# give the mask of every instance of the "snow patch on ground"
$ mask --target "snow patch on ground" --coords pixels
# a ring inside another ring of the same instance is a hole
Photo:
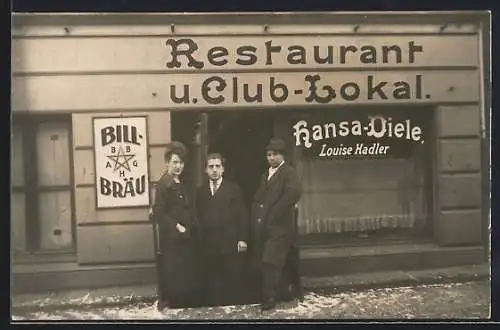
[[[455,318],[488,317],[490,300],[489,291],[489,282],[476,283],[428,285],[409,287],[372,289],[358,292],[344,292],[336,294],[308,292],[302,302],[280,303],[274,311],[261,312],[258,305],[228,306],[182,309],[171,309],[167,308],[162,311],[157,311],[157,302],[149,304],[145,303],[136,303],[123,307],[112,307],[104,308],[83,306],[79,309],[63,310],[49,313],[41,311],[27,315],[23,314],[11,317],[13,321],[36,320],[177,320],[196,319],[201,320],[246,319],[351,319],[376,318],[380,319],[393,318],[405,319],[420,318],[438,318],[451,317]]]
[[[280,313],[291,314],[297,317],[302,318],[309,318],[314,316],[314,314],[320,312],[324,309],[332,308],[336,307],[341,303],[341,299],[337,298],[338,297],[325,296],[314,293],[309,293],[304,296],[304,300],[293,307],[284,308],[279,306],[275,311],[275,313]]]

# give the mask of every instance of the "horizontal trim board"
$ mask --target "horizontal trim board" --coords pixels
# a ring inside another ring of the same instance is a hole
[[[134,205],[130,206],[126,206],[112,207],[113,206],[105,207],[97,207],[96,205],[95,211],[99,212],[100,211],[112,211],[121,209],[122,210],[144,210],[149,208],[151,206],[149,205],[144,205],[136,206],[138,205]]]
[[[95,267],[104,265],[109,266],[117,266],[129,264],[133,264],[137,266],[138,267],[142,266],[149,267],[151,264],[155,262],[155,260],[154,256],[151,256],[151,258],[143,260],[134,260],[132,259],[128,260],[124,260],[116,262],[112,261],[95,262],[89,261],[85,261],[78,263],[81,265],[89,267]],[[155,267],[155,265],[152,266]]]
[[[331,68],[333,67],[323,67],[319,66],[314,68],[309,67],[295,68],[263,69],[254,69],[240,70],[230,69],[218,70],[214,69],[204,70],[189,69],[181,70],[142,70],[128,71],[124,70],[116,71],[44,71],[22,72],[13,72],[12,77],[27,77],[50,76],[89,76],[112,75],[166,75],[170,74],[174,75],[224,74],[261,73],[308,73],[312,71],[319,73],[326,72],[353,72],[382,71],[402,72],[403,71],[474,71],[478,70],[478,66],[393,66],[389,67],[385,66],[369,66],[365,67],[352,67],[346,66]]]
[[[480,177],[481,173],[481,171],[473,171],[475,172],[470,171],[472,172],[458,173],[440,173],[440,177],[443,178],[455,178],[474,177]]]
[[[292,20],[285,22],[272,22],[268,20],[262,23],[256,22],[243,23],[239,14],[236,22],[230,23],[222,21],[218,22],[209,22],[208,17],[200,24],[190,24],[184,21],[179,24],[165,20],[158,22],[152,21],[150,16],[147,22],[141,22],[135,17],[122,24],[108,20],[105,24],[94,24],[87,22],[80,24],[75,20],[68,20],[65,25],[53,23],[49,25],[39,24],[35,27],[31,25],[14,24],[12,34],[18,38],[43,37],[77,37],[98,36],[102,37],[141,36],[160,36],[164,37],[175,36],[181,37],[200,36],[213,36],[217,37],[226,36],[331,36],[370,36],[375,35],[382,36],[405,35],[471,35],[479,33],[479,24],[449,24],[445,21],[430,23],[413,24],[407,20],[402,22],[371,22],[366,18],[373,17],[373,14],[360,20],[346,21],[312,22],[307,24]]]
[[[381,255],[408,254],[414,254],[443,251],[451,251],[474,250],[478,247],[441,247],[433,243],[423,243],[419,244],[398,244],[383,246],[369,246],[351,247],[347,248],[343,247],[329,247],[321,248],[301,249],[300,254],[301,259],[333,258],[340,257],[359,257],[363,256],[367,257]]]
[[[156,266],[154,263],[144,263],[136,261],[129,263],[102,264],[93,265],[91,266],[79,264],[76,262],[69,262],[50,264],[43,263],[39,264],[35,262],[31,265],[27,264],[23,264],[13,265],[12,270],[13,275],[14,274],[48,273],[69,272],[83,272],[83,273],[96,270],[122,270],[142,268],[142,267],[147,266],[152,268]]]
[[[479,134],[475,134],[473,135],[463,135],[445,136],[441,136],[440,135],[439,140],[444,141],[451,140],[449,141],[460,140],[465,140],[463,141],[471,140],[475,140],[480,138],[480,136]]]
[[[313,189],[303,189],[302,192],[304,194],[329,194],[334,193],[338,194],[347,193],[365,193],[388,192],[399,192],[401,189],[395,186],[393,187],[385,187],[365,189],[349,188],[341,188],[337,189],[331,188],[324,188],[315,190]],[[414,184],[411,188],[418,189],[424,189],[426,185],[422,184]]]
[[[448,174],[450,175],[455,174],[465,174],[463,175],[472,174],[482,174],[481,169],[471,170],[466,170],[460,169],[462,170],[441,170],[440,173],[445,175]]]
[[[464,206],[462,207],[441,207],[440,210],[441,213],[451,213],[465,211],[476,211],[480,212],[481,211],[481,207],[479,206]]]
[[[82,222],[78,223],[77,227],[86,227],[105,226],[112,226],[133,225],[146,225],[151,224],[152,226],[152,221],[143,221],[137,220],[139,221],[111,221],[91,222]]]
[[[77,257],[74,252],[71,254],[35,254],[37,253],[29,254],[13,254],[11,258],[13,264],[34,264],[38,263],[47,264],[59,263],[68,262],[77,262]]]
[[[64,191],[68,191],[72,190],[72,185],[62,185],[58,186],[47,186],[37,187],[36,190],[40,192],[51,192]]]
[[[303,110],[305,106],[281,106],[271,105],[265,106],[259,105],[255,105],[251,107],[218,106],[216,107],[203,109],[203,111],[287,111]],[[108,113],[111,111],[116,111],[116,108],[96,108],[92,109],[88,108],[70,110],[62,109],[53,109],[49,110],[43,109],[32,110],[26,109],[13,109],[14,112],[29,114],[52,114],[65,112],[83,114],[91,114]],[[423,104],[415,102],[400,103],[394,102],[383,103],[384,106],[391,107],[406,105],[431,107],[442,106],[462,106],[479,105],[479,101],[454,101],[438,102],[430,102]],[[158,108],[145,107],[140,109],[136,108],[123,108],[123,107],[118,110],[124,113],[136,113],[137,111],[152,112],[161,112],[168,111],[172,112],[185,111],[200,111],[200,108],[194,107],[169,107],[167,111],[164,107]],[[365,107],[371,105],[356,103],[357,102],[349,104],[331,104],[308,106],[309,107],[329,109],[336,108],[360,108],[361,106]],[[374,104],[371,106],[379,106],[382,104]]]
[[[74,186],[77,188],[94,188],[96,186],[95,183],[79,183]]]
[[[135,34],[124,32],[107,33],[105,32],[90,32],[79,34],[74,32],[70,34],[63,32],[47,32],[43,34],[39,32],[39,34],[13,31],[12,39],[40,39],[73,38],[127,38],[140,36],[143,37],[229,37],[238,37],[242,36],[257,37],[310,37],[324,36],[339,37],[358,37],[378,36],[382,37],[401,36],[471,36],[479,34],[475,31],[467,32],[457,32],[453,31],[449,32],[444,31],[442,32],[435,31],[431,32],[402,32],[398,31],[376,32],[361,32],[355,33],[351,32],[325,33],[319,33],[315,32],[307,33],[274,33],[270,32],[252,33],[167,33],[157,33],[139,32]]]
[[[205,12],[185,13],[80,13],[13,13],[12,22],[13,26],[28,25],[56,25],[67,24],[90,25],[98,24],[107,25],[115,24],[120,25],[147,24],[145,25],[166,24],[204,25],[211,24],[314,24],[341,24],[352,23],[393,24],[399,23],[406,24],[442,24],[446,22],[453,22],[457,24],[476,24],[482,21],[487,21],[492,13],[488,11],[458,11],[409,11],[401,12],[395,11],[375,12],[371,11],[343,12],[336,11],[280,12],[238,12],[236,16],[234,12],[219,12],[209,13]]]
[[[142,268],[132,269],[114,269],[93,270],[89,272],[82,272],[78,270],[71,272],[48,272],[41,274],[26,273],[24,274],[15,274],[12,278],[12,286],[13,293],[39,293],[44,294],[48,291],[75,290],[85,290],[87,293],[89,288],[101,288],[116,286],[128,286],[148,283],[154,286],[156,275],[153,269],[147,268],[143,265]]]
[[[92,150],[94,149],[92,145],[84,146],[86,145],[78,145],[80,146],[75,146],[74,149],[76,151],[83,150],[81,151],[86,150]]]

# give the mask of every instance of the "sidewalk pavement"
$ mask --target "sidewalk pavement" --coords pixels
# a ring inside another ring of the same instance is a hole
[[[385,287],[412,286],[420,284],[433,284],[457,282],[467,282],[486,279],[490,279],[490,264],[479,264],[445,268],[408,271],[391,271],[370,273],[350,274],[328,277],[303,278],[303,285],[306,290],[336,293],[344,291],[357,291]],[[77,308],[123,306],[139,303],[153,303],[156,299],[156,293],[155,284],[149,285],[100,288],[95,289],[62,291],[43,294],[28,294],[12,295],[11,300],[12,311],[19,312],[59,310],[71,308]]]

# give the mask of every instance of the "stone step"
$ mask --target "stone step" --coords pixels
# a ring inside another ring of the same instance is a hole
[[[454,247],[440,247],[435,244],[402,244],[382,246],[346,247],[335,247],[319,246],[303,248],[301,252],[301,275],[305,277],[319,277],[396,270],[400,271],[450,267],[471,264],[478,264],[486,261],[485,247],[480,246]],[[54,291],[72,289],[83,289],[116,286],[151,284],[156,283],[156,271],[153,263],[126,265],[118,265],[82,266],[74,262],[53,264],[26,264],[13,266],[12,292],[17,293],[30,293]]]

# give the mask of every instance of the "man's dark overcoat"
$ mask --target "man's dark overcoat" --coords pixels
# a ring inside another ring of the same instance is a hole
[[[220,186],[213,196],[207,182],[197,189],[196,204],[197,216],[202,235],[204,250],[204,254],[212,254],[225,255],[237,253],[237,241],[248,241],[248,215],[243,200],[241,191],[237,185],[223,178]]]
[[[214,195],[212,195],[208,182],[198,188],[196,196],[196,203],[197,217],[202,238],[202,249],[205,263],[206,287],[206,293],[208,304],[237,304],[246,302],[244,287],[246,286],[245,267],[246,253],[238,253],[237,247],[238,241],[248,242],[249,230],[249,219],[240,188],[236,184],[224,179]]]
[[[280,269],[284,266],[290,247],[297,244],[298,236],[295,226],[295,205],[299,200],[301,196],[301,186],[299,178],[295,170],[285,162],[269,180],[267,171],[262,175],[260,186],[254,196],[251,213],[251,250],[253,263],[258,267],[263,263],[268,263],[273,265]]]

